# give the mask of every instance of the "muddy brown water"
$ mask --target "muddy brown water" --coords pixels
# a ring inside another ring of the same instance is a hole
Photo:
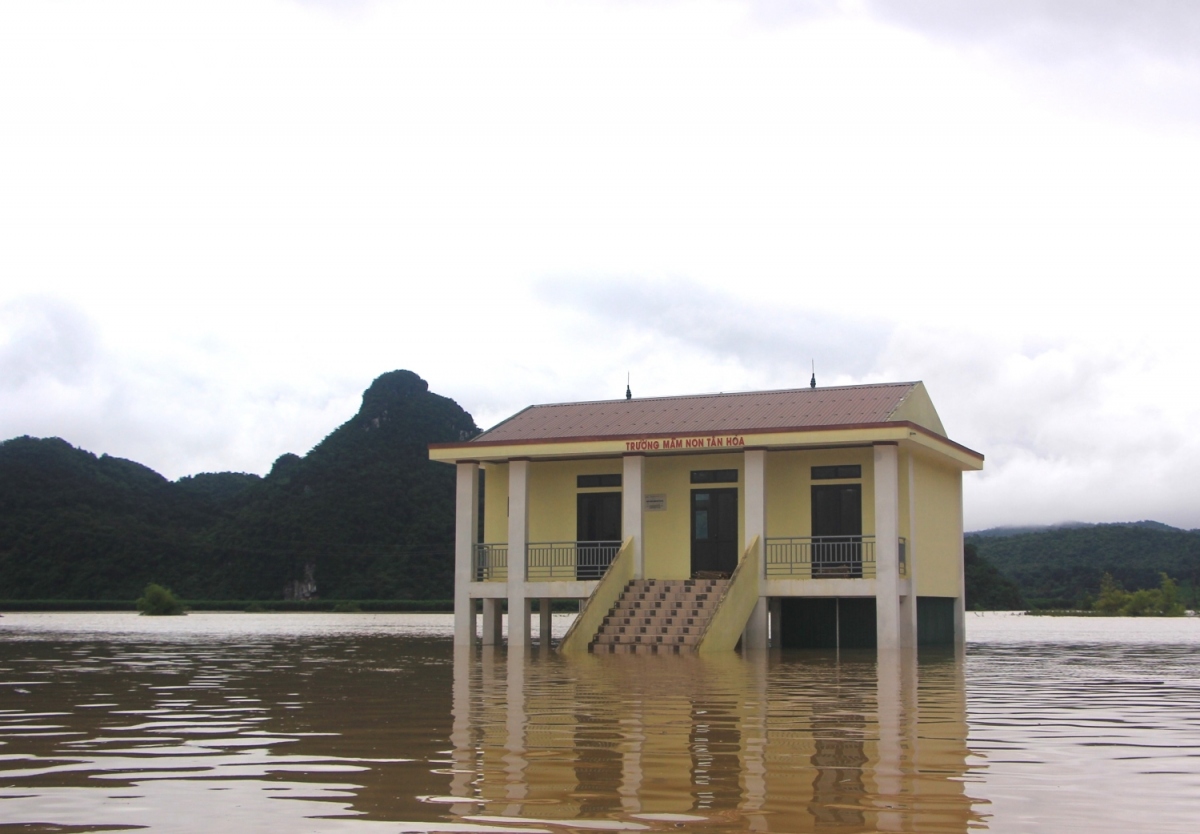
[[[117,613],[9,614],[0,619],[0,831],[148,830],[165,832],[644,831],[1193,831],[1200,816],[1200,620],[1094,620],[972,615],[966,654],[792,653],[711,658],[614,656],[565,659],[539,650],[454,652],[448,615],[204,614],[157,620]],[[556,614],[555,631],[565,631],[570,616]]]

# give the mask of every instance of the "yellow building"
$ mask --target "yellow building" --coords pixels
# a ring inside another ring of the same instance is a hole
[[[777,646],[882,647],[963,643],[962,472],[982,469],[983,456],[949,439],[922,382],[534,405],[467,442],[431,445],[431,459],[457,465],[455,643],[500,643],[500,601],[508,601],[510,643],[531,641],[531,601],[540,600],[541,634],[548,634],[551,600],[586,600],[576,624],[560,645],[560,651],[713,651]]]

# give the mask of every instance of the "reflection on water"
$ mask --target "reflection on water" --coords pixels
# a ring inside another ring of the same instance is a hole
[[[1014,617],[973,620],[969,655],[897,655],[800,653],[746,658],[613,655],[566,660],[547,653],[483,649],[453,653],[450,618],[425,615],[198,615],[164,621],[121,615],[7,615],[0,623],[0,830],[151,830],[442,831],[856,831],[1191,830],[1200,811],[1200,622],[1176,620],[1130,628]]]
[[[960,664],[953,656],[924,665],[927,692],[918,700],[917,673],[912,657],[876,664],[874,654],[806,654],[788,658],[607,655],[568,660],[483,649],[481,658],[462,652],[455,660],[454,719],[455,774],[449,793],[466,801],[448,806],[461,819],[474,822],[616,821],[650,827],[687,819],[689,828],[776,831],[828,831],[895,830],[964,831],[970,821],[983,821],[965,790],[967,725]]]

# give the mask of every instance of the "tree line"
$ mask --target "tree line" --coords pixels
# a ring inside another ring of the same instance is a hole
[[[1179,529],[1155,522],[1136,522],[1120,524],[1078,525],[1017,531],[991,530],[967,535],[966,544],[1019,588],[1029,607],[1051,609],[1095,609],[1100,598],[1113,599],[1112,587],[1131,594],[1163,590],[1164,577],[1171,582],[1177,603],[1194,610],[1200,601],[1200,531]],[[1142,610],[1140,602],[1134,609]]]
[[[454,469],[428,460],[428,444],[468,439],[479,432],[471,416],[454,401],[430,392],[424,379],[403,369],[379,376],[364,393],[360,411],[304,455],[282,454],[266,476],[228,472],[199,474],[172,481],[136,462],[80,450],[62,439],[21,437],[0,443],[0,600],[133,600],[153,581],[189,600],[276,600],[314,596],[328,600],[448,600],[453,594]],[[1118,599],[1114,587],[1130,595],[1115,610],[1146,611],[1153,609],[1152,592],[1164,595],[1163,575],[1170,579],[1177,604],[1196,607],[1200,578],[1200,533],[1143,521],[1136,524],[988,531],[967,536],[964,551],[967,606],[976,610],[1091,607]]]
[[[240,473],[207,473],[171,481],[139,463],[81,450],[58,438],[17,438],[0,443],[0,599],[134,600],[150,582],[161,583],[185,599],[277,600],[312,577],[316,595],[329,599],[449,600],[453,584],[454,468],[428,461],[428,443],[464,440],[479,432],[471,416],[453,401],[429,392],[426,382],[410,371],[394,371],[377,378],[364,394],[360,411],[305,455],[283,454],[265,477]]]

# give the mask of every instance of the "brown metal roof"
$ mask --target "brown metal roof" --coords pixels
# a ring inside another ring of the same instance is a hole
[[[919,382],[884,384],[621,400],[531,406],[475,438],[472,442],[523,442],[635,436],[641,434],[681,434],[736,433],[886,423]]]

